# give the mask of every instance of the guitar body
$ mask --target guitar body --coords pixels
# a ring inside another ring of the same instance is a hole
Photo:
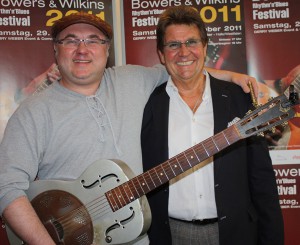
[[[89,167],[85,171],[78,179],[73,181],[51,180],[41,180],[33,182],[28,190],[27,194],[36,212],[51,236],[57,244],[72,245],[97,245],[120,244],[130,242],[146,232],[151,224],[151,214],[148,202],[145,196],[135,200],[117,211],[113,212],[106,198],[105,193],[135,176],[127,165],[121,161],[117,160],[100,160],[95,162]],[[9,239],[11,245],[18,245],[23,243],[12,231],[7,228],[7,232]]]

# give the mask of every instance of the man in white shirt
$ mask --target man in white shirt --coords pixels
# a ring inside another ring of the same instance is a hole
[[[202,168],[196,166],[181,174],[152,192],[148,196],[152,214],[152,224],[148,233],[152,245],[230,245],[235,244],[251,245],[262,244],[283,245],[283,221],[280,208],[274,172],[266,143],[263,138],[252,137],[235,143],[221,152],[201,163]],[[249,95],[244,94],[238,86],[226,83],[211,76],[204,68],[208,40],[205,26],[197,11],[191,7],[179,6],[167,9],[160,18],[157,28],[157,47],[160,58],[170,74],[168,81],[153,92],[145,108],[143,121],[141,138],[144,170],[150,169],[171,158],[172,170],[180,173],[180,169],[186,169],[189,163],[199,157],[196,152],[190,153],[193,158],[175,156],[187,149],[227,128],[228,124],[236,118],[242,118],[251,106],[251,99]],[[209,148],[203,145],[202,154],[210,156],[210,148],[218,149],[218,145],[212,140]]]

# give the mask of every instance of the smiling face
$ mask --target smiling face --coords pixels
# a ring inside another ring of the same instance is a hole
[[[108,43],[96,45],[97,46],[87,47],[84,42],[80,42],[78,47],[70,48],[56,42],[54,46],[56,60],[62,77],[61,84],[71,90],[82,94],[89,95],[93,95],[99,86],[107,62],[109,46]],[[92,25],[80,23],[69,26],[59,33],[57,40],[62,40],[66,38],[83,39],[107,39],[101,31]]]
[[[159,51],[159,54],[161,61],[166,67],[174,83],[178,85],[180,83],[194,83],[203,76],[203,69],[205,60],[207,45],[204,47],[201,41],[199,44],[192,47],[188,47],[184,44],[177,50],[172,50],[165,46],[162,51]],[[183,24],[177,25],[174,24],[167,27],[165,32],[164,43],[165,44],[172,42],[180,42],[184,43],[189,40],[197,40],[201,39],[200,33],[198,28],[194,25],[187,25]]]

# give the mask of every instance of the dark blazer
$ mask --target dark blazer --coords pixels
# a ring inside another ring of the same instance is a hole
[[[214,168],[215,194],[218,218],[220,245],[248,245],[261,244],[284,245],[283,224],[274,172],[265,139],[257,136],[238,141],[214,156]],[[141,136],[144,170],[148,170],[162,162],[168,160],[168,132],[169,98],[165,90],[166,83],[156,89],[151,96],[145,108]],[[243,118],[251,106],[250,94],[245,94],[239,86],[210,77],[214,115],[214,132],[217,133],[227,128],[228,124],[236,117]],[[168,203],[169,191],[167,182],[147,195],[152,213],[152,224],[148,232],[151,245],[172,245],[168,217]]]

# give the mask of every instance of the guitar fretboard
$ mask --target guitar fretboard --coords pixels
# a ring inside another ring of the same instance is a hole
[[[238,129],[233,125],[215,135],[179,154],[173,157],[167,161],[143,173],[105,193],[107,199],[113,211],[116,211],[121,208],[158,187],[175,177],[200,163],[227,147],[241,139]]]

